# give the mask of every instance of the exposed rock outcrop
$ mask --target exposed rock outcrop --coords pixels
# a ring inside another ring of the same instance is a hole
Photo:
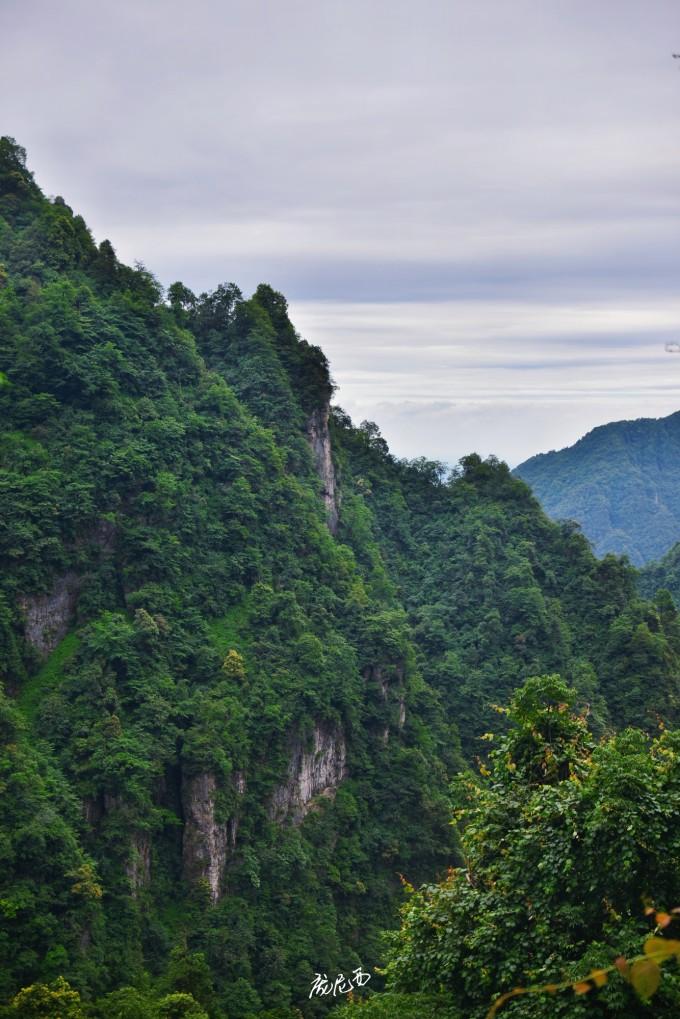
[[[149,886],[151,882],[151,862],[152,854],[151,837],[149,831],[132,830],[130,834],[129,853],[124,868],[130,887],[132,897],[136,899],[140,890]],[[92,830],[98,829],[105,817],[126,810],[125,802],[122,796],[104,793],[95,797],[86,797],[82,803],[83,817]]]
[[[85,798],[82,803],[83,816],[86,822],[91,828],[95,828],[99,823],[103,814],[103,807],[99,798],[91,796]]]
[[[184,875],[189,881],[206,880],[209,886],[212,902],[217,901],[220,897],[223,872],[227,857],[228,835],[227,824],[217,822],[215,814],[217,783],[215,775],[211,773],[205,773],[183,779],[182,800],[185,823],[183,835],[183,855]]]
[[[42,655],[49,655],[67,633],[74,615],[81,582],[79,577],[74,572],[67,572],[56,580],[51,591],[45,594],[21,597],[19,604],[25,616],[24,632],[26,641],[30,644]]]
[[[326,509],[329,529],[333,535],[337,530],[339,519],[339,495],[332,457],[330,435],[328,426],[330,409],[328,402],[321,408],[316,409],[311,415],[307,424],[307,434],[312,450],[317,471],[322,483],[322,495]]]
[[[312,807],[314,799],[319,796],[328,797],[334,796],[338,786],[347,775],[346,746],[344,736],[339,728],[316,724],[310,747],[306,749],[300,740],[294,740],[291,746],[287,778],[274,792],[270,806],[270,816],[277,821],[289,820],[299,825]]]
[[[403,729],[407,714],[406,707],[405,668],[403,662],[397,662],[389,666],[379,665],[367,666],[363,671],[363,676],[366,683],[374,684],[378,691],[381,700],[386,705],[393,705],[387,709],[392,721],[394,721],[394,708],[396,704],[396,723],[399,730]],[[390,724],[385,724],[380,732],[380,740],[385,746],[389,741],[391,729]]]
[[[132,834],[130,850],[131,854],[125,869],[130,885],[133,898],[137,897],[138,892],[149,885],[151,880],[151,845],[148,833],[137,832]]]
[[[24,634],[26,641],[42,655],[47,656],[52,652],[67,633],[73,621],[78,599],[84,578],[73,571],[67,571],[55,580],[51,590],[43,594],[25,595],[19,598],[19,605],[25,617]],[[81,535],[75,543],[75,547],[81,548],[89,543],[94,546],[96,555],[100,558],[111,554],[115,548],[116,528],[112,522],[102,517],[92,529]]]
[[[185,777],[182,783],[182,804],[184,816],[183,847],[183,866],[185,878],[190,881],[206,880],[208,884],[212,901],[216,903],[222,892],[224,870],[229,853],[235,849],[240,818],[235,814],[223,822],[216,819],[216,802],[218,790],[217,777],[209,772],[193,776]],[[238,771],[233,774],[234,789],[240,797],[246,791],[246,779],[243,772]]]
[[[237,813],[229,818],[227,825],[227,840],[229,849],[232,851],[236,848],[240,819]],[[235,771],[232,776],[232,780],[234,788],[239,797],[244,795],[246,790],[246,777],[244,772],[240,771]]]

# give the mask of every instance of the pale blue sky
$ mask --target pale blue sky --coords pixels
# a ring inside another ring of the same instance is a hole
[[[532,453],[570,443],[593,425],[617,418],[662,415],[680,408],[680,357],[664,352],[664,341],[679,339],[680,71],[680,5],[674,0],[391,0],[121,0],[94,4],[87,0],[4,0],[0,4],[0,128],[25,146],[38,181],[49,194],[61,193],[126,260],[140,259],[167,284],[178,278],[198,290],[232,279],[247,292],[264,279],[287,294],[299,330],[329,354],[341,404],[357,419],[374,418],[397,455],[425,454],[452,461],[473,449],[517,462]]]

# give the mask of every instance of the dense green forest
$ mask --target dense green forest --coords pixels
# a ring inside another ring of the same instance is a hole
[[[578,522],[599,556],[611,553],[628,556],[634,565],[640,566],[665,554],[680,538],[680,488],[677,477],[677,464],[680,457],[680,411],[664,418],[614,422],[595,428],[571,447],[534,456],[516,468],[515,473],[529,484],[545,510],[554,519],[570,519]]]
[[[22,148],[6,137],[0,141],[0,640],[1,644],[0,997],[6,1016],[231,1019],[323,1016],[339,999],[310,993],[315,974],[370,973],[373,998],[344,1008],[373,1016],[482,1016],[494,995],[521,979],[559,979],[583,962],[628,950],[645,929],[642,894],[669,908],[680,904],[673,816],[678,782],[673,726],[680,711],[680,619],[668,593],[641,600],[632,567],[612,555],[597,561],[577,527],[549,521],[526,485],[499,462],[470,455],[452,472],[429,460],[397,461],[372,422],[355,426],[331,401],[333,389],[325,356],[295,333],[283,296],[264,284],[247,300],[233,283],[196,296],[179,281],[164,291],[147,268],[122,265],[108,240],[98,244],[62,198],[46,199],[32,178]],[[650,1015],[622,982],[607,987],[596,1014]],[[432,945],[432,909],[440,911],[458,953]],[[619,810],[630,810],[629,835],[621,836]],[[663,1002],[676,1000],[665,968]],[[631,777],[627,794],[614,788],[622,773]]]
[[[654,597],[657,591],[664,589],[669,591],[673,597],[676,605],[680,604],[680,542],[671,548],[668,552],[657,561],[650,562],[638,571],[638,586],[643,595],[647,597]]]

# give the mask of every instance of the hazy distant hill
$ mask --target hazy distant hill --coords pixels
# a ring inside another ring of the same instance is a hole
[[[609,552],[626,553],[634,564],[640,565],[663,555],[680,537],[680,411],[664,418],[614,422],[594,429],[571,447],[534,456],[516,468],[515,473],[529,484],[549,515],[554,518],[578,520],[598,555]]]

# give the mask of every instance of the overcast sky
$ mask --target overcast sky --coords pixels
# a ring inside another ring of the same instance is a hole
[[[166,285],[177,278],[198,291],[232,279],[248,293],[263,279],[285,293],[301,335],[325,348],[339,389],[336,400],[356,419],[376,419],[395,454],[456,460],[466,452],[494,453],[515,464],[533,453],[569,444],[594,425],[625,417],[658,416],[680,409],[680,356],[664,352],[665,341],[680,341],[680,59],[680,0],[313,0],[0,0],[0,129],[28,148],[30,166],[47,194],[60,194],[87,219],[98,241],[109,236],[121,259],[143,261]]]

